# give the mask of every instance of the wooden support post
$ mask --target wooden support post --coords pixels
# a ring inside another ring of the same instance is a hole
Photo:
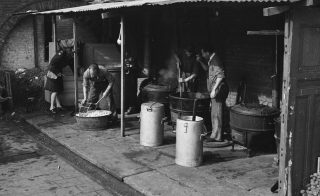
[[[275,35],[275,67],[274,74],[272,78],[273,82],[272,97],[272,106],[276,108],[279,108],[280,103],[279,92],[280,91],[279,84],[278,84],[280,76],[278,72],[279,72],[278,69],[278,35]]]
[[[125,49],[125,33],[124,35],[125,29],[125,25],[124,16],[121,16],[121,53],[121,136],[124,137],[125,135],[125,116],[124,111],[125,93],[125,80],[124,67]]]
[[[54,55],[56,54],[58,49],[57,46],[57,39],[56,24],[56,16],[54,15],[52,15],[52,37],[53,35],[52,39],[55,47],[54,48]]]
[[[292,17],[290,14],[286,14],[285,23],[284,47],[284,57],[283,72],[282,99],[283,103],[281,106],[281,131],[280,136],[279,171],[279,186],[278,195],[288,195],[288,189],[291,189],[291,182],[287,182],[291,179],[288,179],[291,171],[289,163],[291,160],[291,145],[288,144],[290,135],[288,128],[289,108],[288,106],[289,102],[288,102],[290,87],[290,77],[292,44],[292,34],[293,28],[292,21]]]
[[[39,67],[38,58],[38,34],[37,30],[38,32],[37,23],[37,17],[35,14],[33,17],[33,30],[34,46],[34,64],[37,69]]]
[[[74,102],[75,106],[75,113],[77,113],[78,109],[78,58],[77,41],[77,33],[76,22],[74,18],[73,20],[73,30],[74,48],[74,80],[74,85],[75,91],[74,89],[75,95],[74,93],[75,98]]]

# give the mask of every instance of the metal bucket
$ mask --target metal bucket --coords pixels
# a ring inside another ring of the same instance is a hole
[[[192,116],[183,116],[177,119],[176,134],[176,154],[175,163],[182,166],[191,167],[195,167],[201,165],[202,161],[203,154],[202,131],[204,129],[203,118],[196,116],[195,121],[192,121]]]
[[[156,102],[146,102],[148,103],[144,103],[141,105],[140,122],[140,144],[144,146],[157,146],[161,145],[163,141],[164,131],[163,121],[164,113],[164,105],[160,103]]]

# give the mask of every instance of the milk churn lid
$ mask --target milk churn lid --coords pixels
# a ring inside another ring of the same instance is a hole
[[[252,103],[248,103],[246,104],[239,104],[232,107],[231,106],[231,111],[241,114],[245,115],[258,116],[270,116],[277,115],[280,113],[278,109],[271,107],[259,104]]]
[[[164,107],[164,105],[158,102],[148,102],[141,104],[149,108],[159,108]]]

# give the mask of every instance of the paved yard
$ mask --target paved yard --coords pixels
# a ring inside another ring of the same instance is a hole
[[[24,115],[28,122],[38,128],[39,130],[68,148],[75,153],[109,173],[122,180],[127,184],[142,193],[149,196],[161,195],[166,196],[172,195],[177,196],[202,196],[206,195],[211,196],[259,196],[276,195],[271,193],[270,188],[277,180],[278,173],[278,169],[272,165],[275,154],[258,154],[254,157],[248,158],[246,154],[240,146],[236,146],[235,151],[231,151],[231,147],[219,148],[204,148],[204,159],[203,163],[200,167],[194,168],[183,167],[175,164],[175,135],[170,127],[166,127],[164,137],[164,144],[158,147],[149,147],[141,146],[139,142],[140,137],[139,132],[139,122],[135,119],[126,119],[126,137],[121,137],[119,127],[114,126],[104,130],[86,130],[79,127],[74,118],[67,115],[62,116],[56,115],[54,116],[40,113]]]
[[[57,195],[61,196],[82,195],[88,196],[95,195],[95,196],[102,195],[109,196],[110,194],[99,185],[86,176],[79,172],[55,155],[39,146],[27,135],[20,129],[11,122],[7,121],[0,121],[0,196],[22,196],[26,195],[35,196],[39,195],[44,196]]]

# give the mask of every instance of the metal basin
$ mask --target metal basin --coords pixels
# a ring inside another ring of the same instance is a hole
[[[86,113],[77,113],[75,116],[77,123],[77,124],[80,128],[87,129],[104,129],[108,128],[108,123],[109,117],[111,114],[111,112],[110,111],[102,110],[91,110]],[[96,111],[100,111],[101,113],[101,115],[90,115],[91,112],[91,114]]]

